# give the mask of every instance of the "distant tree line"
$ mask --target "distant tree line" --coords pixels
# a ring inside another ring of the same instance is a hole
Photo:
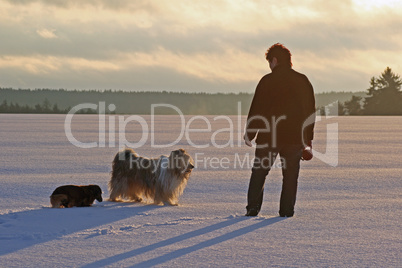
[[[103,101],[108,109],[108,104],[114,104],[116,107],[115,111],[109,111],[106,108],[106,113],[129,114],[150,114],[152,104],[170,104],[180,109],[184,114],[193,115],[199,114],[208,115],[234,115],[239,113],[243,115],[247,114],[253,95],[250,93],[198,93],[160,92],[138,92],[116,91],[108,90],[104,91],[94,90],[87,91],[56,89],[22,89],[0,88],[0,103],[4,102],[0,113],[18,112],[25,113],[67,113],[71,107],[84,103],[89,103],[98,104]],[[336,100],[343,102],[349,99],[352,95],[361,96],[366,96],[365,92],[333,92],[320,93],[316,94],[316,105],[319,107],[333,102]],[[169,108],[159,108],[154,111],[158,114],[171,114],[177,112]],[[95,110],[80,110],[80,113],[95,113]]]
[[[68,113],[72,107],[84,103],[98,104],[103,101],[106,105],[106,113],[129,114],[150,114],[152,105],[159,104],[169,104],[178,108],[183,114],[192,115],[224,115],[247,114],[254,94],[247,93],[200,93],[158,92],[136,92],[107,90],[103,91],[95,90],[86,91],[57,89],[24,89],[0,88],[0,113],[54,113],[59,114]],[[335,115],[402,115],[402,96],[401,89],[402,81],[399,75],[394,74],[388,66],[379,78],[373,77],[370,81],[370,88],[363,92],[332,92],[315,94],[317,110],[323,115],[328,114]],[[166,107],[160,107],[154,113],[159,114],[176,114],[176,110]],[[83,109],[77,113],[93,114],[98,112],[97,110]],[[114,104],[116,109],[112,111],[107,109],[109,104]]]
[[[0,102],[6,100],[9,102],[17,103],[21,106],[34,106],[41,102],[43,107],[43,100],[46,99],[53,103],[57,103],[59,110],[69,110],[69,108],[84,103],[99,104],[102,102],[106,104],[106,113],[129,114],[151,114],[152,105],[163,104],[167,104],[177,107],[184,114],[190,115],[197,114],[229,114],[238,114],[238,107],[240,102],[241,109],[239,113],[246,114],[252,99],[252,95],[247,93],[240,93],[236,94],[232,93],[217,93],[213,94],[203,93],[191,93],[169,92],[164,91],[160,92],[141,92],[119,91],[106,90],[102,91],[92,90],[88,91],[68,90],[61,89],[57,90],[47,89],[34,89],[36,90],[24,89],[0,88]],[[165,107],[158,107],[154,109],[156,114],[178,114],[174,109]],[[109,104],[114,104],[116,108],[115,111],[108,111]]]
[[[402,80],[400,76],[392,72],[391,68],[387,67],[379,77],[372,77],[370,81],[370,86],[367,90],[367,96],[363,98],[362,96],[353,96],[348,100],[344,102],[337,102],[337,110],[333,107],[326,107],[322,106],[318,108],[321,114],[322,115],[329,114],[333,114],[332,110],[337,111],[338,115],[402,115],[402,94],[401,90]]]
[[[13,113],[46,114],[65,114],[69,112],[70,108],[64,109],[60,109],[57,104],[52,105],[49,101],[48,99],[45,99],[42,104],[37,104],[33,106],[25,105],[20,105],[17,103],[10,102],[12,103],[8,104],[7,100],[4,100],[0,105],[0,113]],[[78,113],[83,114],[93,114],[97,113],[97,111],[92,109],[83,109],[78,112]]]

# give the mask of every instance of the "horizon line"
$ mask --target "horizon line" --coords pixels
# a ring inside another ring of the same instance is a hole
[[[253,92],[242,92],[244,91],[236,92],[220,92],[222,91],[214,92],[205,92],[201,91],[195,92],[185,91],[163,90],[134,90],[112,89],[82,89],[52,88],[33,88],[35,89],[28,88],[24,88],[2,87],[0,85],[0,90],[28,91],[59,91],[82,92],[92,92],[103,93],[107,92],[118,93],[164,93],[187,94],[207,94],[212,95],[216,94],[231,95],[229,94],[237,95],[246,94],[250,95],[255,93]],[[315,91],[315,95],[320,94],[343,93],[366,93],[367,90],[355,91],[346,91],[344,90],[340,91],[330,90],[332,91],[316,92]]]

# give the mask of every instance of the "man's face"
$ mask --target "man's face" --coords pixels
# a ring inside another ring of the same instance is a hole
[[[271,71],[277,66],[277,61],[276,57],[273,57],[272,61],[270,61],[268,60]]]

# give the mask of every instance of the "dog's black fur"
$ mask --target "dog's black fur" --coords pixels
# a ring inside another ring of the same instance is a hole
[[[99,202],[103,202],[102,196],[102,192],[101,188],[97,185],[64,185],[56,188],[50,197],[50,201],[53,208],[69,208],[74,206],[78,207],[82,207],[91,206],[95,199]]]

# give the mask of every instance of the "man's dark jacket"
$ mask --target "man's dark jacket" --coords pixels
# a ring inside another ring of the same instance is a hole
[[[260,81],[256,89],[249,112],[248,116],[246,132],[246,138],[251,141],[257,135],[256,143],[259,145],[266,145],[273,147],[283,144],[301,144],[308,145],[313,139],[313,133],[315,117],[315,101],[313,87],[306,76],[293,70],[290,66],[284,65],[277,65],[270,74],[265,75]],[[270,126],[265,126],[267,121]],[[276,134],[276,145],[275,142],[275,132]],[[277,122],[275,130],[275,121]],[[262,120],[263,117],[266,121]]]

